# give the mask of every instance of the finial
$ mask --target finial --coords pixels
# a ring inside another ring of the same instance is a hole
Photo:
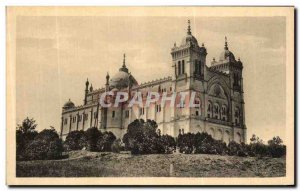
[[[69,97],[69,101],[72,101],[70,99]]]
[[[213,57],[213,61],[215,61],[215,57]]]
[[[238,57],[238,61],[240,61],[240,57]]]
[[[228,48],[227,37],[225,35],[225,48],[224,49],[228,50]]]
[[[176,47],[176,41],[174,44],[174,47]]]
[[[188,27],[187,34],[190,35],[191,35],[191,29],[190,24],[190,20],[188,20]]]
[[[202,43],[202,47],[204,47],[204,43]]]
[[[91,93],[93,91],[93,87],[91,83],[90,89]]]
[[[109,79],[110,77],[108,72],[107,71],[106,80],[106,85],[110,84],[109,83]]]
[[[126,67],[125,62],[126,56],[124,52],[123,57],[123,66],[121,67]]]
[[[88,77],[86,81],[86,86],[90,85],[89,84]]]

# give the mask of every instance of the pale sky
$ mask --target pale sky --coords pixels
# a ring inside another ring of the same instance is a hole
[[[83,105],[85,82],[88,77],[94,88],[104,87],[105,81],[105,76],[108,71],[112,76],[122,64],[123,53],[126,53],[126,64],[139,83],[171,75],[172,73],[170,50],[175,42],[180,45],[182,39],[186,34],[187,20],[191,19],[192,34],[197,38],[199,44],[204,43],[208,51],[207,62],[208,67],[213,57],[218,58],[224,47],[224,36],[227,36],[229,48],[234,54],[236,58],[240,57],[244,67],[243,74],[244,84],[245,110],[248,142],[252,134],[256,134],[266,142],[274,136],[278,135],[285,140],[285,99],[286,81],[285,76],[286,42],[285,17],[245,17],[241,18],[201,17],[188,18],[184,17],[51,17],[24,17],[17,18],[17,50],[16,54],[17,66],[17,124],[27,117],[32,117],[38,122],[38,131],[53,125],[59,132],[62,106],[70,98],[77,105]]]

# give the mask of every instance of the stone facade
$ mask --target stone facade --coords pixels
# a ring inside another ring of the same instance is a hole
[[[222,140],[227,143],[232,140],[239,142],[246,142],[246,136],[245,113],[243,90],[243,80],[242,75],[243,65],[240,59],[236,60],[234,54],[229,50],[226,37],[224,49],[220,55],[219,61],[213,60],[209,68],[206,64],[206,58],[207,52],[204,43],[199,47],[197,40],[191,33],[190,25],[188,25],[187,34],[178,47],[175,43],[171,50],[172,62],[169,66],[174,68],[174,72],[171,76],[145,83],[139,84],[135,78],[131,74],[126,66],[124,54],[123,65],[116,74],[112,78],[107,74],[106,79],[106,83],[104,88],[94,90],[87,79],[85,90],[84,104],[81,106],[77,106],[69,100],[63,107],[61,122],[61,137],[65,138],[70,131],[77,130],[85,130],[91,127],[96,127],[103,131],[112,131],[119,139],[126,133],[126,129],[129,123],[138,118],[148,119],[152,119],[156,121],[161,134],[166,134],[177,137],[179,133],[195,132],[206,132],[212,135],[216,139]],[[147,108],[140,108],[136,105],[130,108],[125,104],[121,107],[117,107],[103,108],[99,102],[100,96],[107,91],[117,92],[118,91],[128,92],[132,97],[137,92],[141,92],[143,99],[146,99],[148,92],[155,92],[164,93],[170,95],[174,92],[196,92],[196,101],[200,103],[200,107],[196,108],[187,107],[183,104],[181,108],[171,107],[167,103],[163,108],[158,101]]]

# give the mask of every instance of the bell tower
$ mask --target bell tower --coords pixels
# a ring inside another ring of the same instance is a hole
[[[174,45],[172,49],[171,48],[172,61],[174,69],[174,77],[176,80],[180,80],[193,77],[194,78],[200,80],[204,79],[204,69],[206,61],[206,57],[207,53],[203,43],[201,47],[200,47],[196,38],[192,35],[190,23],[190,20],[188,20],[187,34],[186,35],[182,40],[181,44],[178,47],[175,42]]]

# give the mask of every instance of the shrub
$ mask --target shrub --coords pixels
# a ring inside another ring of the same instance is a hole
[[[111,150],[111,148],[113,143],[116,139],[116,136],[111,132],[104,132],[100,138],[98,139],[97,144],[97,151],[106,152],[112,151]]]
[[[53,159],[58,159],[62,157],[63,148],[63,144],[56,131],[52,128],[53,129],[46,129],[40,132],[30,144],[26,147],[25,152],[25,158],[28,160],[43,160],[48,159],[46,160]]]
[[[159,136],[159,142],[158,140],[159,146],[160,144],[163,148],[162,147],[162,152],[166,154],[169,154],[173,153],[173,152],[176,148],[176,144],[175,140],[172,136],[166,135],[161,135],[163,136]]]
[[[68,134],[64,143],[64,146],[65,150],[69,151],[74,150],[79,150],[83,149],[86,145],[85,132],[81,130],[82,131],[73,131]]]
[[[228,154],[232,156],[232,155],[244,157],[248,156],[247,148],[245,144],[244,143],[240,144],[235,142],[236,141],[231,141],[228,145]]]
[[[260,157],[267,156],[269,155],[268,150],[268,146],[262,143],[262,142],[259,142],[255,143],[251,143],[246,147],[249,149],[247,149],[250,156],[255,156]]]
[[[111,146],[111,151],[115,153],[121,153],[119,152],[124,150],[124,147],[122,143],[121,139],[116,139]]]
[[[82,137],[81,142],[85,142],[86,140],[86,146],[88,151],[98,151],[97,144],[98,140],[101,139],[102,135],[102,134],[96,127],[92,127],[88,129],[87,129],[84,134],[86,136]]]
[[[275,157],[276,158],[281,157],[285,155],[286,155],[286,146],[281,144],[283,143],[283,142],[281,138],[277,136],[278,137],[273,137],[273,139],[269,140],[268,143],[268,153],[269,153],[271,157]]]

